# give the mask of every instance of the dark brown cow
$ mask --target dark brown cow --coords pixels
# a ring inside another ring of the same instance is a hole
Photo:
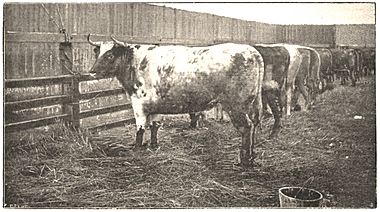
[[[368,75],[376,73],[375,72],[375,49],[371,48],[365,48],[360,52],[362,52],[363,64],[363,72],[364,76],[368,76]]]
[[[288,50],[284,46],[264,45],[253,45],[260,53],[263,58],[265,67],[264,69],[263,100],[263,104],[264,108],[268,104],[273,114],[275,120],[270,137],[277,137],[281,127],[281,119],[283,112],[283,107],[285,106],[286,94],[286,86],[290,59]]]
[[[332,54],[333,58],[333,67],[334,71],[341,80],[342,85],[346,84],[346,81],[349,77],[353,86],[357,85],[356,84],[357,78],[357,73],[359,65],[359,58],[357,52],[354,51],[356,50],[350,49],[346,49],[339,48],[335,49],[331,49]]]
[[[105,43],[98,45],[88,38],[89,42],[98,48],[99,55],[90,72],[94,77],[116,77],[120,82],[130,97],[137,127],[136,142],[136,147],[141,148],[145,129],[150,126],[151,130],[151,148],[157,148],[158,114],[178,114],[198,112],[210,109],[218,102],[222,105],[224,109],[229,115],[232,123],[241,134],[242,140],[240,151],[240,161],[243,166],[249,166],[254,158],[254,144],[256,139],[258,127],[261,121],[262,109],[262,95],[261,97],[264,69],[263,60],[259,52],[253,47],[246,45],[228,43],[206,47],[164,46],[141,45],[127,44],[113,39],[114,43]]]
[[[331,87],[334,80],[334,74],[332,66],[332,54],[330,50],[326,48],[315,48],[315,50],[319,53],[321,62],[320,71],[321,88],[321,92],[325,91],[328,88],[326,87]]]

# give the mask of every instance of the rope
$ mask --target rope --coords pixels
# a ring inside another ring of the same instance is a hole
[[[58,4],[56,4],[56,8],[60,19],[60,25],[62,26],[59,26],[57,22],[53,16],[51,15],[47,9],[44,4],[41,3],[41,5],[44,10],[47,14],[49,18],[49,21],[53,22],[56,26],[58,29],[60,33],[64,34],[65,38],[65,42],[68,42],[69,40],[69,38],[65,28],[64,29],[64,24],[62,18],[62,16],[60,12]]]
[[[49,21],[51,21],[56,25],[60,32],[62,29],[61,27],[60,29],[60,27],[55,20],[54,17],[51,16],[49,12],[44,5],[44,4],[41,3],[41,5],[49,17]]]
[[[59,8],[58,4],[56,4],[58,14],[60,19],[61,29],[64,29],[64,25],[61,14]]]

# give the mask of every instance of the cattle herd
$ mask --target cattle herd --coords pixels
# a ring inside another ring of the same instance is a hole
[[[234,127],[241,133],[242,143],[240,150],[240,164],[245,167],[252,164],[254,157],[253,151],[258,129],[261,123],[263,112],[269,107],[275,120],[270,137],[276,137],[281,130],[281,119],[283,114],[290,115],[291,110],[298,105],[298,98],[301,93],[305,100],[305,107],[309,109],[316,99],[317,95],[328,89],[332,88],[332,84],[335,79],[340,79],[342,84],[346,84],[350,80],[353,87],[363,77],[370,74],[374,74],[375,66],[375,51],[371,48],[338,48],[334,49],[322,48],[312,48],[304,46],[288,44],[255,44],[251,45],[227,43],[203,47],[190,47],[175,45],[169,45],[165,46],[130,44],[119,41],[111,36],[112,42],[93,42],[88,34],[88,42],[95,47],[96,61],[89,73],[95,78],[116,77],[130,97],[137,127],[135,149],[145,148],[143,141],[144,133],[148,126],[151,132],[150,149],[158,149],[157,133],[160,126],[160,114],[180,114],[189,113],[191,118],[191,125],[195,125],[199,113],[217,106],[227,112]]]

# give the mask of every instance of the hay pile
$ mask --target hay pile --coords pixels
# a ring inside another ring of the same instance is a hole
[[[220,123],[210,119],[205,124],[205,128],[194,130],[188,128],[189,122],[186,116],[169,116],[158,134],[162,146],[157,152],[147,151],[135,151],[131,150],[134,139],[134,126],[117,128],[94,135],[83,132],[73,132],[60,123],[47,130],[35,130],[14,134],[6,134],[5,143],[5,202],[8,207],[58,208],[87,207],[154,208],[245,207],[279,207],[277,190],[284,186],[307,186],[321,191],[326,197],[325,205],[333,207],[376,207],[375,122],[374,92],[373,82],[356,88],[346,87],[339,87],[322,95],[312,111],[296,112],[283,121],[284,127],[277,140],[267,140],[274,119],[266,119],[256,149],[256,166],[246,170],[236,166],[240,143],[239,135],[229,122]],[[352,119],[354,115],[360,115],[366,118],[361,120]]]

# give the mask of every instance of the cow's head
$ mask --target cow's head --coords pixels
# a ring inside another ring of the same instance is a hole
[[[125,66],[129,64],[132,58],[133,50],[126,45],[126,44],[122,42],[117,40],[111,36],[112,42],[95,42],[90,39],[90,33],[87,38],[89,43],[94,46],[95,46],[94,50],[96,58],[95,64],[93,66],[90,71],[91,76],[98,78],[110,77],[117,76],[122,70],[126,68]]]

